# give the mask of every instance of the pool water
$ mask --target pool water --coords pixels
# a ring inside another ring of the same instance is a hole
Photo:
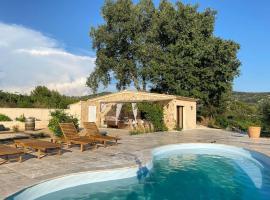
[[[88,184],[54,192],[39,198],[39,200],[89,200],[87,199],[96,200],[156,200],[208,200],[270,200],[270,169],[262,166],[255,162],[243,160],[242,164],[249,168],[243,168],[234,159],[226,157],[214,155],[200,154],[172,154],[172,155],[156,158],[153,160],[153,167],[149,172],[146,177],[137,177],[119,180]],[[252,178],[246,171],[258,171],[258,176],[254,172]],[[264,176],[259,176],[260,173]]]

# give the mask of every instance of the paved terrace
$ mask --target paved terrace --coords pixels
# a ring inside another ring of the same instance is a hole
[[[122,139],[120,144],[116,146],[112,146],[105,148],[101,147],[96,150],[87,150],[83,152],[80,152],[79,147],[73,147],[69,149],[65,149],[61,156],[55,155],[45,157],[39,160],[34,157],[25,156],[27,157],[25,161],[21,163],[16,162],[0,165],[0,199],[1,199],[19,190],[37,183],[44,180],[63,175],[72,173],[95,170],[116,168],[136,165],[135,159],[138,158],[144,163],[148,161],[151,157],[151,149],[162,145],[180,143],[209,143],[213,142],[247,148],[258,151],[270,156],[270,139],[261,138],[256,140],[250,139],[245,135],[220,130],[210,129],[199,129],[180,132],[160,133],[155,133],[133,136],[129,136],[127,131],[111,129],[107,131],[113,135],[117,133]]]

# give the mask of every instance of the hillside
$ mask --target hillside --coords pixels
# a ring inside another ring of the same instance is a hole
[[[248,103],[258,103],[262,101],[267,99],[270,100],[270,92],[233,92],[233,98],[240,101]]]

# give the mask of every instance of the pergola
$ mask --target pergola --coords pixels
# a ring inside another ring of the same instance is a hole
[[[118,122],[121,111],[123,104],[127,103],[131,103],[132,107],[132,110],[134,118],[134,124],[137,124],[137,118],[138,112],[137,103],[150,102],[154,103],[170,101],[173,99],[171,98],[167,98],[169,99],[164,99],[160,100],[156,99],[143,99],[123,100],[114,100],[116,101],[107,100],[98,102],[100,103],[100,111],[102,116],[104,117],[103,113],[105,112],[107,104],[116,104],[116,110],[115,121],[115,125],[118,125]],[[99,120],[102,121],[102,118]]]
[[[77,108],[81,108],[81,122],[87,121],[94,122],[99,126],[103,126],[105,116],[111,106],[116,105],[116,111],[115,118],[118,119],[123,103],[131,103],[134,117],[135,121],[137,112],[136,108],[136,104],[143,102],[158,103],[163,106],[164,121],[169,130],[173,130],[178,123],[185,128],[196,128],[196,99],[185,97],[173,95],[162,94],[152,93],[140,91],[127,91],[125,90],[120,92],[110,94],[103,96],[101,96],[83,101],[79,104],[72,106]]]

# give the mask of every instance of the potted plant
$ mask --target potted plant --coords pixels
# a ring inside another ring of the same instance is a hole
[[[252,123],[248,128],[248,134],[250,138],[258,138],[260,137],[261,129],[261,123],[259,122],[255,123]]]

